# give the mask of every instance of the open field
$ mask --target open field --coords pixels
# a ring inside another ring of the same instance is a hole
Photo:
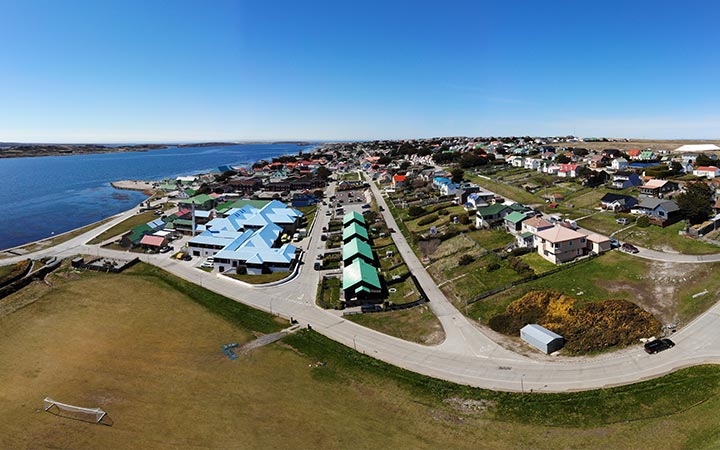
[[[441,324],[426,304],[411,309],[383,312],[352,315],[345,317],[349,320],[377,331],[406,340],[426,345],[433,345],[442,342],[445,337]]]
[[[3,301],[24,302],[25,307],[0,318],[0,379],[0,429],[4,446],[15,449],[32,448],[361,448],[585,449],[606,448],[641,449],[712,449],[720,445],[718,414],[720,410],[720,367],[697,367],[636,385],[584,393],[522,395],[469,388],[411,373],[363,355],[310,331],[303,331],[230,362],[220,351],[221,344],[248,341],[256,331],[271,332],[284,325],[267,314],[255,311],[141,263],[121,275],[90,273],[51,276],[52,287],[37,283]],[[106,427],[42,413],[42,397],[47,396],[84,406],[100,406],[108,412],[114,426]]]
[[[617,234],[616,237],[623,241],[627,241],[639,246],[649,248],[654,250],[676,252],[687,254],[702,255],[709,254],[720,253],[720,247],[710,243],[677,234],[679,230],[684,229],[685,223],[682,221],[664,228],[650,226],[645,228],[633,227]]]
[[[555,146],[566,147],[572,147],[585,148],[591,150],[618,149],[624,151],[635,149],[639,149],[643,150],[649,148],[656,150],[673,150],[683,145],[690,144],[713,144],[720,145],[720,141],[716,140],[651,140],[635,139],[628,142],[621,141],[615,142],[584,142],[570,143],[554,144]]]
[[[664,324],[675,322],[685,324],[712,305],[720,294],[720,281],[708,275],[720,268],[720,264],[675,264],[638,259],[624,253],[613,251],[593,260],[580,264],[557,273],[510,289],[472,304],[468,307],[468,315],[485,323],[494,315],[504,310],[508,304],[532,290],[554,290],[578,299],[582,303],[600,301],[612,298],[625,299],[637,304],[650,312]],[[691,296],[706,290],[708,293],[694,298]],[[532,258],[528,262],[533,265]]]

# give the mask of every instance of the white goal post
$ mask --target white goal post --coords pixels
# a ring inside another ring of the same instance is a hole
[[[48,397],[43,400],[44,404],[44,410],[49,411],[53,406],[61,410],[72,412],[84,413],[87,414],[95,416],[95,423],[98,423],[105,417],[106,413],[105,411],[99,408],[85,408],[62,403],[54,400]]]

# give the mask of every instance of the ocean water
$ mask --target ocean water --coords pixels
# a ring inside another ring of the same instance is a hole
[[[307,151],[315,146],[299,146],[292,144],[245,144],[247,145],[186,148],[171,147],[167,149],[143,152],[0,159],[0,190],[3,196],[0,218],[0,249],[10,248],[77,228],[122,212],[140,203],[146,196],[139,192],[113,189],[110,182],[127,179],[154,180],[207,172],[225,164],[237,166],[251,164],[259,160],[287,154],[297,154],[299,150]]]

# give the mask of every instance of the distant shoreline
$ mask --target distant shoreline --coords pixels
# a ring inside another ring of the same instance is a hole
[[[203,143],[179,144],[139,144],[118,146],[97,144],[39,144],[17,143],[0,143],[0,159],[7,158],[58,156],[68,156],[88,154],[99,154],[129,152],[144,152],[165,149],[173,147],[184,148],[199,148],[221,146],[236,146],[253,144],[255,142],[207,142]],[[293,144],[301,146],[313,144],[303,141],[284,141],[282,142],[270,142],[266,144]]]

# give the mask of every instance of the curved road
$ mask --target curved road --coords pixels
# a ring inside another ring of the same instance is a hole
[[[720,363],[720,302],[674,335],[676,348],[654,355],[647,355],[640,346],[590,358],[566,359],[532,359],[507,350],[492,340],[453,306],[430,278],[399,231],[392,234],[397,247],[431,299],[429,304],[441,322],[446,334],[444,342],[436,346],[423,346],[386,335],[350,322],[338,316],[337,312],[322,310],[314,305],[320,273],[310,267],[317,254],[324,251],[324,243],[319,239],[322,227],[327,224],[326,207],[319,207],[311,236],[304,241],[306,263],[297,277],[286,284],[270,288],[249,288],[229,278],[199,270],[190,262],[171,260],[167,254],[141,255],[142,260],[235,300],[268,312],[294,318],[302,324],[311,324],[314,330],[338,342],[381,360],[416,372],[446,380],[483,388],[508,391],[562,392],[593,389],[631,383],[659,376],[687,366],[708,363]],[[128,254],[83,244],[91,238],[136,212],[134,208],[103,226],[54,247],[31,254],[2,260],[0,264],[12,263],[28,257],[57,256],[65,257],[80,253],[122,257]],[[376,186],[370,183],[379,204],[385,208],[384,216],[390,227],[398,228]]]

